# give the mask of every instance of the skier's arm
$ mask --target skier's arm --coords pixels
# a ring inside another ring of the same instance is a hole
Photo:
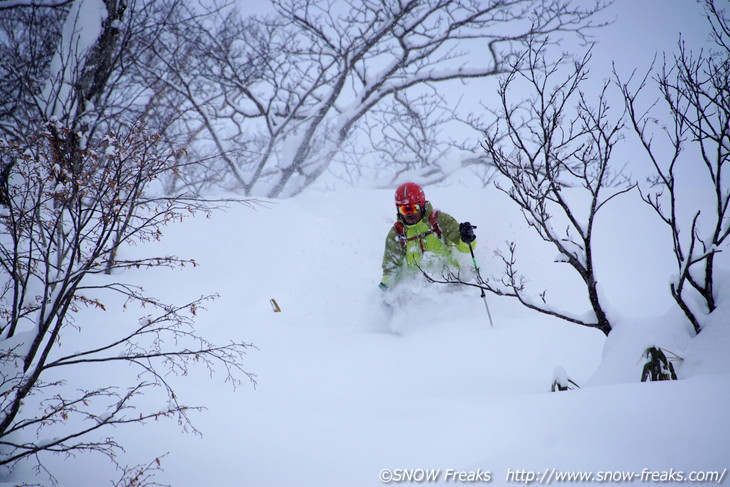
[[[442,232],[443,238],[461,252],[468,253],[470,252],[470,246],[461,240],[458,221],[448,214],[441,211],[438,217],[438,222]],[[476,247],[476,239],[471,244],[472,249]]]
[[[393,285],[395,276],[402,264],[404,256],[403,248],[397,239],[397,233],[395,228],[391,228],[386,238],[385,247],[382,264],[383,276],[381,280],[381,284],[389,287]]]

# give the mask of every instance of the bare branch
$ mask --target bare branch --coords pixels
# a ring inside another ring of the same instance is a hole
[[[506,183],[496,185],[518,205],[528,225],[544,240],[556,248],[560,254],[558,261],[566,263],[582,278],[595,322],[570,313],[558,311],[549,306],[543,292],[541,302],[528,298],[524,292],[524,282],[516,278],[514,246],[510,246],[510,258],[502,257],[505,267],[502,285],[511,290],[506,294],[516,298],[526,307],[585,326],[594,327],[608,335],[611,325],[598,286],[593,254],[593,232],[597,213],[611,200],[631,190],[632,186],[610,164],[614,146],[622,139],[623,114],[614,117],[609,109],[606,84],[598,97],[589,97],[580,90],[581,83],[587,79],[590,51],[574,62],[564,75],[560,68],[568,64],[565,57],[553,62],[548,60],[545,52],[547,42],[529,43],[529,50],[514,61],[512,71],[501,83],[499,91],[501,103],[499,123],[487,133],[483,146]],[[516,104],[512,102],[512,86],[521,81],[526,82],[532,94],[529,98]],[[581,189],[588,200],[587,208],[567,196]],[[558,224],[563,225],[564,231],[558,231]]]
[[[507,61],[523,50],[522,43],[529,38],[546,38],[551,34],[584,34],[596,27],[591,18],[611,2],[597,1],[584,8],[569,0],[542,1],[526,0],[467,2],[460,0],[409,1],[385,6],[380,2],[345,1],[333,4],[324,0],[277,0],[275,17],[237,20],[233,14],[222,19],[219,28],[203,25],[181,51],[179,39],[157,51],[165,70],[155,70],[157,81],[180,97],[205,127],[196,145],[208,147],[212,142],[224,165],[212,170],[211,184],[219,184],[221,174],[230,173],[224,184],[248,194],[265,194],[272,197],[294,195],[315,181],[336,162],[358,163],[382,172],[383,164],[377,155],[393,151],[393,139],[407,147],[412,141],[407,138],[417,134],[420,143],[426,142],[419,127],[409,130],[404,113],[418,114],[418,123],[435,127],[455,112],[448,100],[438,94],[440,84],[494,76],[509,70]],[[436,178],[442,169],[431,162],[446,153],[436,149],[422,161],[418,151],[408,153],[408,161],[388,160],[391,177],[408,170],[411,164],[429,166]],[[386,120],[397,118],[404,129],[360,140],[354,155],[343,153],[343,147],[354,147],[355,136]],[[431,133],[428,143],[445,147],[449,143],[438,133]],[[474,50],[464,46],[474,46],[481,54],[477,65],[473,60]],[[419,109],[426,103],[431,107],[428,114]],[[450,147],[464,146],[463,140]]]
[[[243,368],[244,357],[252,345],[239,341],[217,345],[196,333],[194,319],[209,295],[182,305],[171,305],[144,294],[140,288],[116,280],[112,276],[128,268],[176,267],[196,262],[172,256],[116,259],[116,251],[125,245],[160,239],[164,226],[200,211],[210,213],[218,203],[184,197],[148,197],[149,186],[175,168],[175,153],[160,148],[160,139],[139,129],[88,140],[79,154],[78,172],[58,163],[58,141],[66,140],[71,130],[55,123],[54,132],[40,136],[28,148],[0,140],[0,159],[13,161],[7,186],[9,207],[0,214],[2,270],[6,277],[0,300],[0,312],[8,321],[0,330],[0,465],[13,465],[26,459],[36,459],[41,471],[44,454],[98,451],[115,460],[122,447],[111,437],[98,439],[96,433],[115,426],[174,416],[185,430],[196,432],[188,413],[201,408],[187,405],[176,395],[170,374],[185,375],[194,367],[204,367],[211,375],[222,372],[224,380],[236,388],[244,379],[255,385],[255,377]],[[126,299],[125,308],[135,304],[151,312],[135,323],[120,323],[96,341],[90,341],[72,353],[65,353],[58,346],[71,328],[81,331],[96,326],[89,322],[93,310],[104,313],[108,305],[105,300],[116,293]],[[131,365],[138,375],[119,376],[119,382],[130,381],[121,391],[102,384],[73,396],[63,382],[44,382],[55,371],[71,367],[112,367],[120,362]],[[157,393],[161,392],[163,409],[145,406]],[[40,397],[41,407],[35,410],[27,398]],[[77,314],[83,309],[84,323],[76,324]]]
[[[623,81],[615,74],[616,82],[621,88],[633,129],[654,169],[654,176],[649,181],[651,188],[642,190],[642,198],[670,229],[678,275],[670,285],[670,292],[698,334],[702,328],[701,316],[716,310],[718,297],[715,282],[716,255],[727,238],[730,201],[730,189],[726,178],[721,177],[730,159],[730,71],[726,13],[717,9],[714,0],[706,0],[705,6],[717,51],[697,54],[688,51],[683,40],[679,39],[676,53],[669,59],[665,58],[662,69],[653,77],[671,121],[671,126],[658,127],[652,114],[658,107],[654,102],[645,112],[638,109],[639,95],[647,88],[649,73],[636,86],[632,86],[633,79]],[[691,166],[694,178],[703,177],[704,196],[714,212],[702,212],[702,204],[680,196],[687,184],[697,185],[697,181],[686,181],[686,166]],[[657,144],[654,137],[657,132],[664,135],[665,144]],[[703,309],[696,309],[694,294],[704,303]],[[690,220],[679,216],[688,212],[694,216]]]

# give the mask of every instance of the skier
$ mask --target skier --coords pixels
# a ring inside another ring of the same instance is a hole
[[[415,276],[421,274],[421,269],[440,272],[444,267],[460,268],[454,249],[463,253],[470,253],[471,246],[475,241],[474,227],[468,222],[460,223],[449,214],[433,209],[430,202],[426,200],[423,189],[417,184],[409,182],[399,186],[395,193],[395,203],[397,210],[397,220],[387,235],[382,265],[383,276],[379,286],[383,291],[390,289],[407,276]]]

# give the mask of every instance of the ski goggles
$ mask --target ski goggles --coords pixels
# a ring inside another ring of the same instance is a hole
[[[407,204],[403,205],[397,205],[398,211],[401,215],[406,216],[412,215],[417,213],[421,211],[421,205],[415,204]]]

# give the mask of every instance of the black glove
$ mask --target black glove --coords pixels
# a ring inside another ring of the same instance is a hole
[[[468,244],[474,241],[476,237],[473,230],[478,227],[472,225],[468,222],[464,222],[459,224],[459,230],[460,236],[462,241]]]

